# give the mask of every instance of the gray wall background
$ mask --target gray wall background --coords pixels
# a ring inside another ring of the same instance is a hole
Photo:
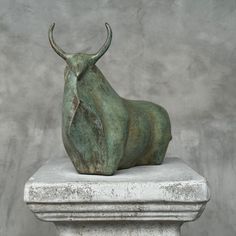
[[[106,36],[104,22],[110,22],[114,33],[112,45],[108,52],[97,64],[120,95],[132,99],[146,99],[162,105],[169,111],[172,123],[173,139],[168,151],[168,156],[177,156],[186,161],[189,165],[207,178],[211,186],[212,198],[201,218],[197,221],[183,226],[183,235],[202,236],[236,236],[236,211],[235,207],[236,191],[236,162],[235,158],[236,144],[236,35],[236,0],[152,0],[148,1],[136,0],[123,1],[107,0],[90,1],[66,0],[0,0],[0,144],[0,236],[37,236],[56,235],[54,226],[37,220],[23,202],[23,186],[26,181],[45,161],[56,156],[61,157],[66,156],[61,140],[61,105],[63,90],[63,72],[65,64],[49,47],[47,32],[50,23],[56,21],[55,37],[59,45],[68,51],[86,51],[95,52],[104,41]]]

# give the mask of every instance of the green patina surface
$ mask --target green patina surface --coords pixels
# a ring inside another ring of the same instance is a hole
[[[171,127],[168,114],[165,109],[158,105],[144,101],[134,101],[121,98],[114,90],[95,64],[100,57],[104,54],[109,47],[111,42],[112,34],[110,26],[106,24],[108,34],[106,42],[96,54],[85,54],[81,53],[71,54],[66,53],[56,45],[52,34],[55,23],[49,28],[49,39],[53,48],[67,63],[65,71],[65,82],[63,103],[62,132],[64,146],[76,169],[79,173],[90,174],[112,175],[118,169],[128,168],[136,165],[161,164],[164,158],[171,136]]]

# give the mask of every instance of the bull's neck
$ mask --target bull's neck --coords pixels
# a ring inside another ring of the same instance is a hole
[[[79,101],[92,105],[92,103],[96,102],[96,100],[101,100],[101,98],[104,98],[104,101],[111,97],[115,97],[118,96],[109,83],[105,78],[100,70],[94,65],[95,66],[88,67],[87,70],[77,77],[75,76],[73,72],[68,70],[65,74],[66,81],[65,82],[65,92],[70,96],[76,96]]]
[[[95,65],[88,68],[85,73],[81,75],[78,80],[77,90],[79,98],[80,97],[87,98],[89,94],[94,100],[97,96],[99,98],[113,95],[114,96],[118,96],[104,76],[100,70],[99,70]]]

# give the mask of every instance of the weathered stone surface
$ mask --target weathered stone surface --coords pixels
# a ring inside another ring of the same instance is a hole
[[[77,173],[69,159],[52,160],[38,170],[29,180],[26,184],[24,197],[25,201],[38,218],[45,221],[50,221],[55,223],[61,235],[156,235],[179,235],[180,226],[183,222],[192,221],[199,217],[204,209],[205,205],[209,199],[209,192],[206,180],[177,158],[167,158],[163,164],[159,166],[141,166],[119,171],[114,176],[109,176],[81,175]]]

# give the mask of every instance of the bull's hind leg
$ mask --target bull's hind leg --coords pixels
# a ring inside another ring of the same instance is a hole
[[[172,137],[171,136],[171,127],[169,118],[168,114],[165,110],[165,109],[159,106],[157,106],[157,108],[154,113],[155,114],[155,118],[153,121],[153,161],[152,159],[153,164],[160,164],[162,163],[166,153],[168,145]]]
[[[156,164],[160,164],[162,163],[166,153],[168,145],[170,140],[166,141],[168,140],[165,141],[161,140],[157,143],[156,144],[158,148],[155,151],[154,149],[153,158],[153,162]]]

